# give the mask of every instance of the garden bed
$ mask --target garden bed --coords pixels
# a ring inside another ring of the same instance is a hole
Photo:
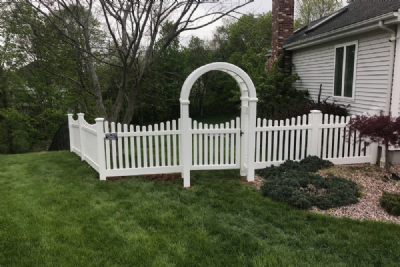
[[[311,207],[310,211],[327,214],[338,217],[349,217],[359,219],[364,219],[395,222],[400,224],[400,216],[394,216],[387,213],[379,204],[379,199],[384,191],[391,193],[400,193],[400,181],[392,180],[392,173],[400,177],[400,164],[396,164],[392,166],[390,172],[387,172],[383,169],[377,166],[368,164],[356,164],[354,165],[336,165],[324,170],[320,170],[316,173],[324,177],[339,176],[353,181],[363,186],[361,190],[362,194],[357,204],[339,207],[328,210],[321,210],[315,207]],[[259,190],[264,178],[256,175],[255,180],[255,185]]]

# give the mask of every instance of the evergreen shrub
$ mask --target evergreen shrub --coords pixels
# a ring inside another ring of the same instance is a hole
[[[315,172],[321,169],[330,168],[328,167],[333,166],[333,163],[329,161],[321,159],[316,156],[309,156],[299,162],[290,160],[286,160],[285,162],[278,166],[272,166],[259,171],[260,175],[264,177],[268,177],[273,176],[277,174],[283,173],[290,170],[296,171]]]
[[[339,177],[333,177],[325,178],[319,175],[311,173],[323,168],[329,167],[333,165],[331,162],[312,156],[305,159],[300,162],[296,162],[289,160],[286,161],[278,167],[272,166],[261,171],[261,175],[266,179],[261,188],[262,194],[274,200],[285,202],[294,207],[301,209],[307,209],[314,205],[323,210],[335,207],[348,205],[357,203],[360,193],[355,182]]]
[[[400,216],[400,194],[398,193],[390,193],[384,192],[381,198],[380,199],[380,204],[385,210],[387,212],[390,214],[397,216]]]

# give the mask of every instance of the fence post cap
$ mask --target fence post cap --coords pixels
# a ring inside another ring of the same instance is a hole
[[[319,110],[311,110],[310,113],[321,113],[321,111]]]
[[[96,118],[95,121],[98,122],[103,122],[104,120],[104,118]]]
[[[80,116],[84,116],[84,113],[79,113],[76,115]]]
[[[74,115],[70,113],[66,115],[69,117],[72,117]]]

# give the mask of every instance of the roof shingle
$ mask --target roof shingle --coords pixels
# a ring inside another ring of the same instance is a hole
[[[357,0],[344,7],[345,11],[341,12],[339,15],[332,18],[323,23],[311,31],[308,31],[311,27],[317,24],[323,20],[328,17],[328,16],[312,22],[294,33],[284,41],[284,46],[292,43],[310,38],[325,33],[347,26],[379,16],[400,10],[400,0],[388,0],[384,1],[372,0]]]

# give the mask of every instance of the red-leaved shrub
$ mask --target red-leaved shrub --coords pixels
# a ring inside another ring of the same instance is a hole
[[[386,152],[385,155],[385,167],[388,171],[390,167],[388,153],[388,148],[390,144],[390,146],[399,147],[400,143],[400,117],[394,118],[389,115],[385,115],[381,114],[381,115],[368,116],[364,115],[358,115],[351,119],[347,125],[350,135],[355,129],[359,134],[359,138],[363,141],[368,145],[372,143],[377,143],[385,145]]]

